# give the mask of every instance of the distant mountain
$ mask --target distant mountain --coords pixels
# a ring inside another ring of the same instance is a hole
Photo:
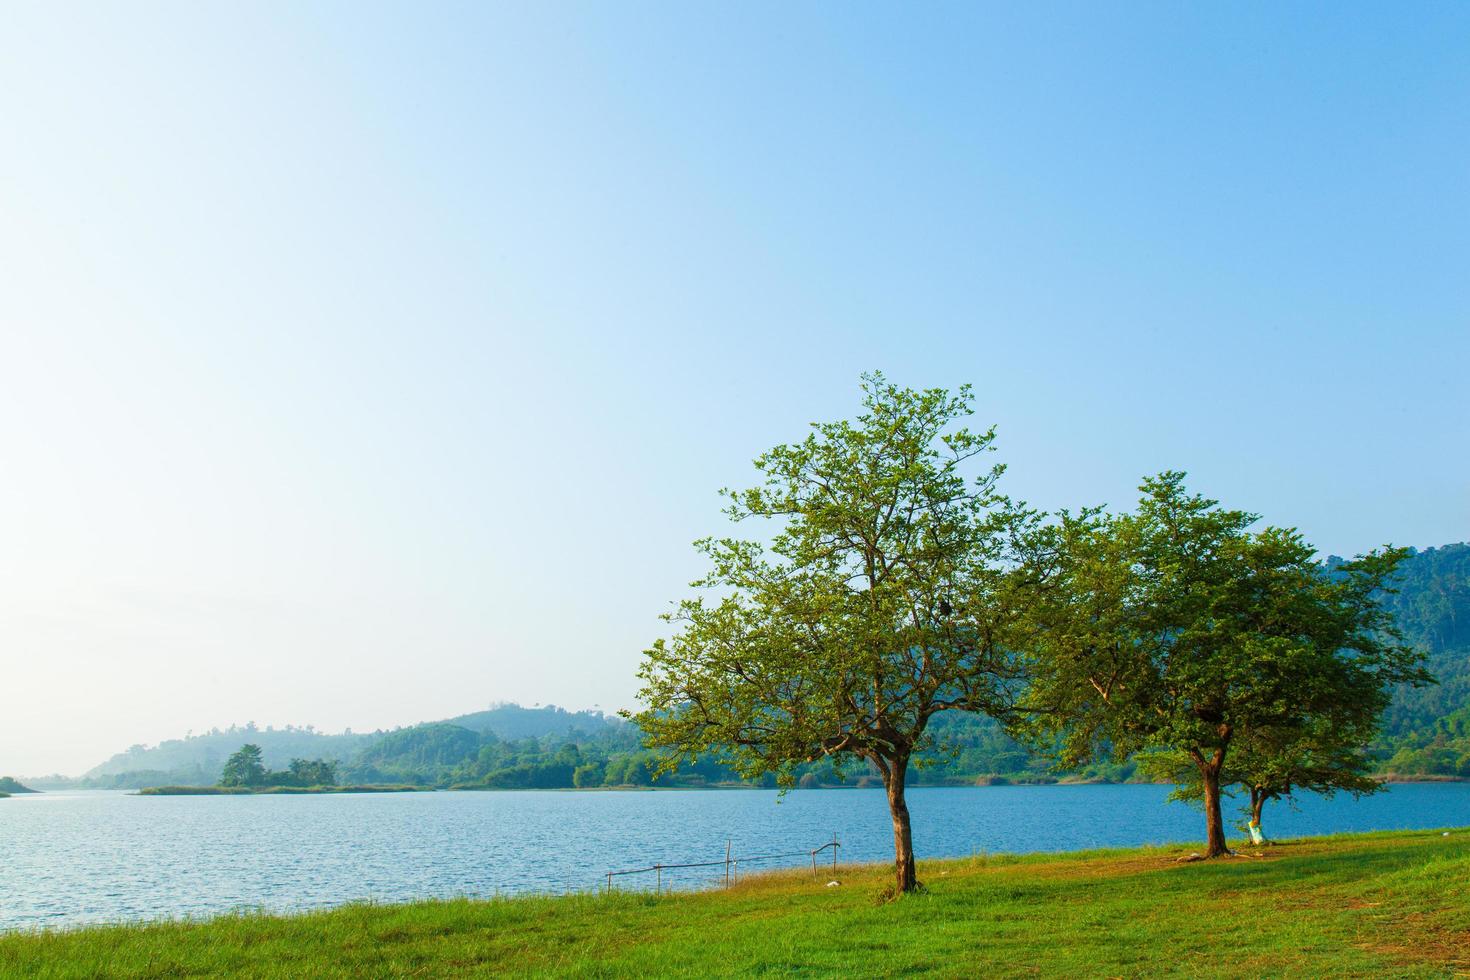
[[[260,729],[252,723],[166,741],[155,746],[135,745],[88,771],[82,778],[91,784],[112,788],[135,788],[145,785],[174,784],[208,784],[216,781],[226,759],[246,742],[262,746],[264,764],[270,768],[286,768],[293,757],[344,761],[375,736],[371,734],[324,734],[309,728],[288,727]]]
[[[449,727],[465,733],[459,744],[472,755],[484,734],[507,740],[581,734],[588,736],[615,730],[626,725],[620,718],[597,711],[574,712],[552,705],[528,709],[512,703],[500,703],[483,710],[441,721],[387,732],[329,734],[294,726],[260,728],[251,723],[165,741],[153,746],[137,744],[86,772],[82,778],[86,784],[106,788],[134,788],[157,785],[203,785],[215,783],[227,758],[247,742],[260,745],[266,768],[285,769],[293,758],[323,759],[344,764],[361,760],[369,770],[382,765],[395,772],[421,768],[422,758],[404,747],[427,737],[424,732]]]
[[[0,794],[16,795],[37,793],[39,791],[26,787],[13,778],[7,776],[5,777],[0,777]]]

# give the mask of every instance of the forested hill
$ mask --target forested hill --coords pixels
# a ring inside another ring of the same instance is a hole
[[[1453,775],[1470,778],[1470,544],[1459,543],[1417,552],[1403,565],[1397,594],[1385,598],[1408,642],[1428,653],[1428,669],[1439,679],[1439,685],[1399,692],[1384,719],[1384,735],[1377,749],[1383,757],[1383,770],[1404,775]]]
[[[261,746],[264,766],[284,770],[292,758],[321,759],[347,764],[361,757],[383,760],[393,745],[405,744],[420,736],[411,734],[444,727],[454,727],[477,740],[486,734],[498,739],[588,736],[625,725],[620,719],[589,711],[572,712],[553,705],[532,708],[506,703],[439,722],[391,731],[329,734],[308,727],[257,727],[254,722],[168,740],[155,746],[135,745],[91,769],[81,778],[89,786],[128,788],[156,785],[202,785],[215,783],[227,758],[247,742]]]
[[[569,711],[553,705],[525,708],[513,703],[497,705],[485,710],[447,719],[443,722],[477,732],[489,732],[502,739],[537,738],[548,735],[567,735],[577,732],[587,735],[595,735],[608,729],[620,727],[623,723],[620,718],[603,714],[599,711]]]
[[[655,757],[641,748],[637,727],[603,713],[501,704],[485,710],[395,731],[327,735],[308,728],[261,729],[248,725],[130,749],[88,772],[87,785],[126,787],[179,783],[214,783],[226,758],[247,741],[262,746],[265,766],[282,770],[292,758],[336,760],[344,782],[504,788],[588,787],[650,783]],[[1386,717],[1382,736],[1371,749],[1382,774],[1470,777],[1470,544],[1455,544],[1414,553],[1403,566],[1398,593],[1386,598],[1409,642],[1425,650],[1440,685],[1398,692]],[[996,779],[1035,780],[1057,778],[987,719],[947,712],[937,716],[933,730],[953,751],[929,756],[930,765],[913,774],[918,783],[971,783]],[[695,785],[734,780],[733,774],[707,758],[677,777],[678,784]],[[835,774],[826,763],[802,770],[801,780],[809,785],[872,780],[864,770]],[[1132,776],[1132,765],[1098,765],[1072,777],[1120,780]]]

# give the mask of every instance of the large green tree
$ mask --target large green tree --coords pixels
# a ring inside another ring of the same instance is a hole
[[[1186,491],[1183,473],[1169,472],[1145,481],[1137,511],[1111,517],[1094,512],[1064,519],[1048,530],[1057,572],[1043,618],[1045,626],[1030,698],[1039,737],[1059,745],[1063,764],[1074,765],[1105,751],[1121,758],[1143,750],[1175,753],[1191,765],[1207,820],[1207,857],[1227,854],[1220,798],[1233,752],[1245,745],[1262,752],[1273,732],[1312,732],[1318,723],[1352,714],[1365,724],[1383,709],[1388,686],[1424,679],[1420,655],[1402,644],[1379,599],[1404,551],[1378,550],[1324,574],[1312,549],[1295,530],[1267,527],[1251,531],[1259,518]],[[1342,724],[1333,738],[1362,738],[1363,725]]]
[[[252,743],[247,743],[229,757],[223,768],[219,782],[221,786],[255,787],[265,784],[267,773],[262,761],[262,750],[260,746]]]
[[[804,441],[775,447],[754,462],[763,480],[751,490],[725,491],[734,522],[764,519],[762,539],[727,537],[697,543],[712,567],[695,585],[707,593],[681,602],[667,617],[676,627],[673,637],[654,642],[640,671],[647,709],[637,716],[650,746],[665,750],[665,770],[712,753],[724,758],[748,779],[773,774],[788,788],[796,765],[824,758],[869,763],[882,777],[892,818],[898,893],[918,887],[905,785],[911,761],[927,744],[930,718],[950,709],[1002,716],[1012,707],[1023,671],[1021,627],[1028,588],[1018,547],[1036,516],[998,494],[1001,465],[982,466],[978,459],[993,450],[993,434],[956,427],[971,411],[971,390],[906,390],[875,374],[863,376],[863,408],[856,420],[814,424]]]

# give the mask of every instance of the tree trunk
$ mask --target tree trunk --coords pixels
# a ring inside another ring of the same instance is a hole
[[[1221,807],[1221,794],[1219,780],[1219,767],[1207,763],[1200,767],[1203,782],[1204,798],[1204,806],[1207,823],[1207,841],[1205,857],[1210,858],[1222,857],[1229,853],[1224,831]]]
[[[913,850],[910,816],[905,799],[905,784],[907,759],[890,760],[890,766],[884,771],[887,794],[893,826],[895,853],[896,895],[915,891],[918,887]]]

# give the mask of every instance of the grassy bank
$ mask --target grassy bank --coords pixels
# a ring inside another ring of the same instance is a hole
[[[234,915],[196,924],[162,924],[0,937],[0,973],[41,977],[227,975],[262,977],[435,976],[498,972],[591,976],[706,975],[793,972],[821,975],[918,974],[922,975],[1213,976],[1450,976],[1470,967],[1470,830],[1359,835],[1291,842],[1219,862],[1175,863],[1179,848],[982,858],[920,864],[928,892],[885,905],[874,899],[889,875],[882,867],[843,868],[840,887],[826,887],[828,874],[787,873],[749,879],[727,891],[665,897],[631,894],[424,902],[399,906],[358,905],[299,916]]]
[[[425,787],[409,785],[392,785],[367,784],[363,785],[302,787],[282,786],[244,787],[200,786],[170,786],[150,787],[138,790],[136,795],[151,796],[214,795],[299,795],[353,793],[389,793],[431,791]]]

